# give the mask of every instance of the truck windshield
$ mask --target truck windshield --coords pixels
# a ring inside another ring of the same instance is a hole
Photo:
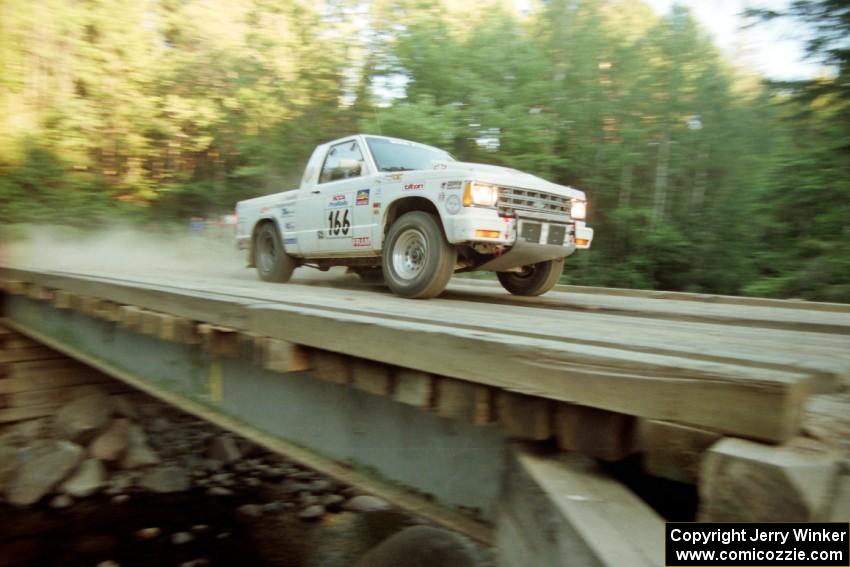
[[[366,140],[380,172],[431,169],[434,161],[455,161],[447,152],[428,146],[420,145],[405,141],[380,138],[367,137]]]

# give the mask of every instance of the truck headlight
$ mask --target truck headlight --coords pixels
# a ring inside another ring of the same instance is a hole
[[[586,201],[579,200],[574,198],[571,202],[570,215],[573,219],[580,220],[584,220],[586,217]]]
[[[465,188],[463,202],[464,206],[478,206],[491,207],[495,206],[498,200],[498,186],[472,181],[465,182]]]

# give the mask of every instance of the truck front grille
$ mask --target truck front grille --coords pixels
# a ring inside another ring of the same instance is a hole
[[[500,216],[514,216],[525,211],[536,213],[543,213],[551,215],[569,215],[570,205],[569,199],[550,193],[513,187],[500,186],[498,208]]]

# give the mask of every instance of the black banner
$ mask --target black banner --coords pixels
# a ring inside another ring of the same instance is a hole
[[[665,566],[670,567],[697,567],[710,566],[747,567],[778,567],[782,566],[821,567],[850,567],[850,524],[844,523],[667,523],[665,539]]]

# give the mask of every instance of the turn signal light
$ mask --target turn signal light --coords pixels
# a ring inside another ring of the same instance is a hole
[[[491,238],[499,238],[500,234],[500,231],[490,230],[486,230],[478,229],[474,232],[476,237]]]
[[[579,246],[583,246],[588,244],[590,240],[578,238],[576,240],[576,245]]]

